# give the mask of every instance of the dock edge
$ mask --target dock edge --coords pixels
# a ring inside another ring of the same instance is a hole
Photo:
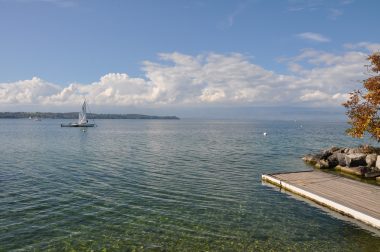
[[[327,207],[342,214],[363,222],[375,228],[380,229],[380,220],[368,215],[355,210],[325,198],[297,187],[290,184],[274,177],[270,174],[262,174],[262,180],[269,183],[277,186],[281,188],[313,201],[320,205]]]

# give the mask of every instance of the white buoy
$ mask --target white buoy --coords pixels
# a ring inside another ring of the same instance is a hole
[[[267,132],[264,132],[263,135],[266,136],[267,136]]]

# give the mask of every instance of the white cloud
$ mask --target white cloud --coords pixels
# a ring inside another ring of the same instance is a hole
[[[61,104],[78,103],[82,100],[84,96],[89,98],[93,104],[112,105],[122,105],[126,106],[130,105],[147,104],[152,100],[152,89],[149,84],[145,79],[137,78],[130,78],[126,73],[110,73],[100,78],[99,82],[95,82],[88,85],[78,84],[70,84],[69,86],[50,96],[45,97],[44,103],[49,104]]]
[[[298,37],[302,39],[318,42],[329,42],[330,40],[330,39],[320,34],[311,32],[307,32],[303,33],[297,34],[297,38]]]
[[[20,104],[24,105],[29,104],[34,104],[43,102],[45,98],[58,92],[61,88],[57,85],[52,84],[34,76],[31,80],[24,80],[11,83],[0,83],[0,104]]]
[[[315,106],[319,106],[326,105],[326,103],[329,105],[333,105],[337,103],[341,103],[347,100],[349,96],[346,92],[345,94],[340,93],[336,93],[334,94],[323,92],[319,90],[306,90],[302,92],[304,93],[300,98],[301,101],[309,102],[313,102]]]
[[[146,76],[142,78],[134,78],[125,73],[110,73],[103,76],[97,81],[92,83],[72,83],[66,86],[54,84],[35,77],[30,80],[25,80],[7,83],[0,83],[0,105],[26,109],[28,105],[34,105],[42,107],[52,107],[57,106],[63,108],[79,104],[85,95],[91,104],[110,107],[115,106],[158,107],[166,105],[178,107],[213,104],[214,105],[266,105],[289,106],[295,105],[312,106],[339,106],[347,97],[347,93],[360,86],[360,81],[366,77],[364,65],[368,63],[366,59],[367,53],[357,50],[349,50],[340,54],[329,53],[312,49],[305,49],[298,55],[283,61],[292,70],[291,74],[284,75],[264,68],[252,62],[242,54],[218,54],[212,53],[193,56],[179,53],[165,53],[159,54],[160,61],[154,62],[148,61],[144,62],[143,70]],[[369,47],[374,44],[362,44],[351,47],[361,49]]]
[[[220,101],[226,97],[226,95],[223,89],[219,88],[206,88],[202,90],[202,93],[200,97],[199,97],[201,101],[208,102],[213,102]]]
[[[370,52],[379,52],[380,50],[380,43],[379,43],[361,42],[360,43],[352,44],[349,43],[344,45],[347,49],[358,49],[363,48],[369,51]]]

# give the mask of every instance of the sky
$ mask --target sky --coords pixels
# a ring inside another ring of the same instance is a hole
[[[380,50],[379,16],[380,2],[371,0],[205,0],[127,0],[0,0],[0,111],[44,111],[61,112],[77,110],[85,96],[95,112],[108,113],[140,113],[173,114],[183,117],[212,114],[233,117],[255,116],[254,111],[260,111],[261,115],[285,110],[336,111],[343,114],[341,103],[347,99],[350,91],[361,87],[361,81],[369,76],[365,66],[369,54]]]

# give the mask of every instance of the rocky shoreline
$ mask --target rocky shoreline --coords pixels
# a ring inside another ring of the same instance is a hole
[[[363,178],[372,179],[376,179],[377,182],[380,182],[380,148],[375,147],[367,145],[363,145],[356,148],[333,147],[326,149],[322,150],[316,154],[308,154],[302,158],[305,162],[312,165],[317,168],[322,169],[334,169],[342,172],[359,176]]]

